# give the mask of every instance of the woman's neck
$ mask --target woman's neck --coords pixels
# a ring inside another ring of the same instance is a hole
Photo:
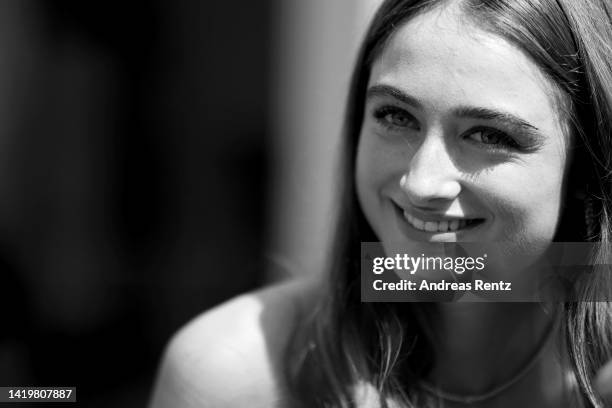
[[[429,379],[439,385],[441,389],[459,394],[476,394],[484,392],[509,380],[532,360],[535,354],[552,327],[553,312],[545,312],[543,303],[440,303],[435,306],[432,331],[434,336],[432,340],[436,359]]]

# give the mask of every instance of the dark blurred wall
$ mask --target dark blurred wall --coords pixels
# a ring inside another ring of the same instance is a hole
[[[1,159],[0,252],[0,314],[5,323],[0,330],[0,385],[76,385],[81,406],[144,406],[163,346],[179,326],[205,309],[233,295],[253,288],[263,282],[263,220],[268,162],[268,75],[271,2],[137,1],[126,2],[5,0],[0,5],[0,155]]]

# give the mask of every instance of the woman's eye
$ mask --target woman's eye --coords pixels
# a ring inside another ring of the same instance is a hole
[[[385,106],[375,111],[374,116],[378,122],[387,127],[398,129],[410,129],[417,130],[419,129],[419,125],[415,118],[408,112],[400,108],[392,106]]]
[[[476,131],[474,131],[467,135],[467,138],[474,142],[479,143],[493,147],[501,147],[520,148],[519,144],[512,138],[505,133],[499,130],[495,129],[479,129]]]

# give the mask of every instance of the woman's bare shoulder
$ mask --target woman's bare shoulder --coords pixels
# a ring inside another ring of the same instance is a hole
[[[234,298],[198,316],[173,336],[165,351],[153,396],[151,408],[173,407],[177,408],[200,407],[268,407],[281,406],[283,354],[298,315],[313,293],[315,284],[313,280],[294,279]]]

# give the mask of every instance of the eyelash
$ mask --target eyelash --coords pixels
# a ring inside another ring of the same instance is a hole
[[[414,130],[420,130],[418,123],[414,117],[410,114],[404,110],[395,106],[383,106],[379,108],[374,111],[374,117],[377,122],[389,130],[403,130],[408,128]],[[411,127],[407,126],[404,126],[393,123],[393,121],[387,118],[390,115],[399,115],[403,115],[409,122],[416,122],[416,126]]]
[[[519,150],[523,150],[523,146],[522,146],[513,138],[506,133],[498,129],[493,128],[489,127],[480,127],[471,129],[463,135],[466,140],[471,136],[480,133],[481,135],[481,140],[483,136],[487,137],[494,136],[499,138],[500,142],[496,143],[485,143],[481,141],[477,141],[470,139],[469,140],[474,143],[485,146],[486,149],[494,150],[505,149]]]
[[[483,146],[488,150],[523,150],[524,148],[515,139],[499,129],[481,126],[471,129],[463,134],[462,138],[467,139],[471,142]],[[418,122],[411,114],[398,107],[390,105],[386,105],[379,108],[374,111],[373,115],[376,121],[390,131],[417,130],[421,130]],[[469,137],[481,132],[481,141],[483,136],[487,137],[494,136],[498,137],[501,142],[495,143],[486,143],[469,139]],[[392,120],[387,117],[390,115],[399,115],[404,116],[407,121],[417,123],[414,126],[394,124]]]

